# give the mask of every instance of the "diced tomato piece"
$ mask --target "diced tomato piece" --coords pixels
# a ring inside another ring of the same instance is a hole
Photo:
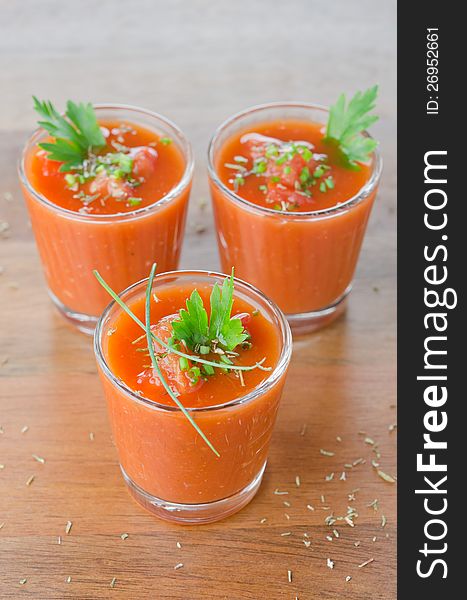
[[[287,161],[287,168],[280,167],[280,174],[279,174],[282,184],[290,187],[294,187],[296,181],[299,180],[300,174],[302,170],[305,166],[309,167],[309,163],[304,160],[302,156],[297,154],[291,160]]]
[[[103,197],[109,196],[118,200],[124,200],[134,195],[132,186],[126,180],[113,178],[104,171],[102,171],[89,185],[89,193],[92,195],[99,194]]]
[[[133,168],[132,170],[135,177],[147,179],[153,174],[156,168],[157,159],[158,155],[156,150],[153,148],[145,146],[132,149],[131,154],[133,161]]]
[[[162,373],[168,384],[180,394],[190,393],[197,390],[203,384],[203,380],[199,378],[197,383],[193,384],[189,371],[182,370],[180,363],[180,357],[173,353],[168,353],[165,357],[158,360]],[[173,333],[171,323],[180,317],[177,313],[162,318],[157,324],[151,326],[152,332],[163,341],[167,343]],[[154,341],[154,349],[157,355],[166,353],[166,348]],[[153,372],[154,379],[158,385],[162,385],[157,373]],[[192,362],[188,360],[189,368],[193,366]]]

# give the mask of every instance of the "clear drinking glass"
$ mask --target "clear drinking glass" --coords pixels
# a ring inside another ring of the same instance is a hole
[[[256,205],[243,198],[225,185],[217,174],[218,155],[226,142],[239,131],[254,130],[255,124],[292,120],[326,124],[328,109],[313,104],[291,103],[272,103],[253,107],[236,114],[224,122],[213,135],[208,152],[208,169],[222,271],[229,272],[233,266],[238,276],[252,283],[275,301],[284,312],[294,332],[301,333],[309,332],[328,324],[343,312],[351,286],[365,231],[377,190],[382,168],[382,160],[377,149],[371,157],[371,174],[363,187],[354,196],[331,208],[305,212],[276,210]]]
[[[114,301],[107,307],[99,320],[95,331],[94,346],[99,372],[107,402],[110,421],[124,479],[132,496],[142,505],[160,518],[181,523],[206,523],[218,520],[237,512],[253,498],[259,488],[266,465],[269,445],[292,351],[291,331],[285,317],[275,304],[251,285],[236,279],[234,297],[242,299],[263,314],[272,324],[277,334],[279,356],[277,364],[263,382],[244,395],[228,402],[189,410],[196,422],[220,454],[219,459],[204,442],[179,409],[147,399],[133,392],[109,367],[107,355],[109,334],[122,310]],[[226,275],[203,271],[179,271],[157,275],[154,280],[154,294],[165,287],[213,285],[216,281],[221,284]],[[121,298],[129,305],[145,296],[147,280],[142,280],[121,293]]]
[[[58,206],[36,191],[27,177],[28,163],[36,146],[48,134],[42,129],[38,129],[26,143],[19,165],[19,176],[30,217],[47,284],[50,297],[62,315],[81,331],[92,333],[98,318],[108,302],[108,296],[92,275],[92,269],[99,269],[113,289],[123,290],[136,280],[143,278],[148,272],[152,263],[157,261],[159,271],[169,271],[177,268],[181,250],[193,170],[193,158],[190,144],[180,129],[166,118],[150,111],[130,106],[116,105],[98,105],[94,107],[99,120],[119,121],[132,123],[153,131],[161,136],[170,137],[181,153],[185,162],[185,167],[181,180],[165,196],[148,206],[124,213],[107,215],[99,214],[82,214]]]

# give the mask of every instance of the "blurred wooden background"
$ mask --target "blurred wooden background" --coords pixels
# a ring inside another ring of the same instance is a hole
[[[11,2],[0,0],[0,473],[0,597],[46,599],[210,599],[389,600],[395,598],[396,526],[395,485],[382,480],[370,463],[376,456],[382,470],[394,476],[396,461],[395,436],[395,340],[396,299],[395,260],[395,2],[290,0],[283,2],[237,0],[233,3],[192,0],[81,1],[77,4],[55,0]],[[347,316],[326,330],[297,341],[264,483],[256,499],[241,513],[221,523],[197,528],[170,526],[145,513],[129,498],[119,473],[89,339],[70,330],[55,313],[46,294],[28,220],[17,183],[16,162],[23,143],[35,122],[30,95],[49,98],[61,107],[67,99],[132,103],[158,111],[178,123],[193,142],[197,165],[182,267],[218,268],[206,178],[206,148],[213,129],[231,113],[258,102],[295,99],[330,104],[342,90],[349,93],[380,82],[379,122],[372,131],[380,140],[385,163],[382,186],[369,227]],[[337,523],[338,539],[323,522],[328,513],[345,514],[349,505],[359,512],[355,528]],[[336,452],[334,456],[322,456],[320,449]],[[74,523],[69,534],[64,533],[68,520]],[[366,460],[350,469],[343,464]],[[34,459],[33,453],[45,459],[45,465]],[[275,488],[289,493],[274,495]]]

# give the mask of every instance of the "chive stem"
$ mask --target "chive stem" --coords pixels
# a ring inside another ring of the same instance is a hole
[[[181,410],[183,414],[189,421],[194,428],[217,457],[221,457],[219,453],[212,444],[174,393],[166,381],[163,375],[159,364],[154,352],[152,337],[150,315],[151,292],[157,264],[154,263],[151,269],[146,290],[145,317],[146,323],[145,327],[148,347],[152,363],[162,384],[171,398]]]

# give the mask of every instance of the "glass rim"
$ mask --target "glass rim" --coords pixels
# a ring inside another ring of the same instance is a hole
[[[226,409],[234,406],[251,402],[275,386],[285,372],[290,362],[292,351],[292,336],[289,324],[285,316],[278,306],[257,288],[244,280],[234,277],[235,284],[261,300],[279,321],[282,346],[277,364],[267,378],[246,394],[223,403],[211,406],[186,408],[189,412],[200,413]],[[176,406],[170,406],[144,397],[136,393],[112,372],[104,355],[102,345],[103,331],[107,320],[113,308],[118,305],[113,299],[107,306],[99,318],[94,333],[94,350],[98,365],[107,379],[128,397],[136,402],[152,409],[172,413],[182,411]],[[155,274],[153,287],[154,290],[158,280],[183,276],[211,277],[216,280],[225,279],[228,275],[216,271],[200,270],[178,270]],[[117,295],[122,299],[136,289],[148,283],[148,277],[134,283]]]
[[[147,109],[128,104],[112,103],[97,103],[92,105],[97,111],[112,110],[121,110],[139,114],[162,122],[172,128],[186,147],[181,149],[186,162],[183,174],[179,182],[161,198],[147,206],[123,213],[103,214],[84,214],[64,208],[52,202],[34,188],[27,177],[25,169],[25,160],[30,149],[46,131],[41,127],[36,128],[26,141],[17,164],[17,170],[21,182],[32,196],[41,203],[70,218],[82,221],[129,220],[139,217],[159,209],[178,197],[190,185],[194,169],[194,158],[191,144],[183,132],[174,122],[160,114]]]
[[[232,201],[242,205],[253,212],[270,215],[280,215],[292,220],[307,217],[326,217],[342,211],[359,203],[374,192],[381,176],[383,160],[378,147],[372,152],[372,170],[369,178],[356,194],[345,201],[328,208],[310,211],[295,211],[291,212],[260,206],[242,197],[226,186],[218,176],[214,163],[214,147],[220,135],[230,126],[251,114],[258,113],[268,109],[281,108],[299,108],[316,110],[329,114],[329,108],[319,104],[295,101],[279,101],[255,105],[242,110],[229,117],[218,126],[211,138],[208,148],[208,173],[214,185]],[[363,136],[373,139],[368,132],[364,131]]]

